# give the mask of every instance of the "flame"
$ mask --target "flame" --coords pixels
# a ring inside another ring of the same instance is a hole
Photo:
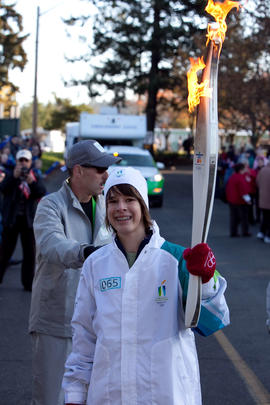
[[[200,102],[200,97],[204,96],[205,97],[211,97],[212,93],[212,89],[209,86],[209,80],[204,81],[199,84],[198,82],[197,73],[200,70],[204,69],[206,65],[204,62],[203,57],[195,59],[190,58],[191,67],[187,73],[188,83],[188,98],[189,112],[193,112],[195,108]]]
[[[222,44],[225,40],[225,36],[227,29],[227,25],[225,21],[226,18],[231,9],[235,7],[239,11],[239,2],[235,1],[225,0],[223,3],[219,2],[214,3],[213,0],[208,0],[208,3],[205,9],[205,11],[214,17],[218,25],[216,29],[212,29],[210,24],[208,27],[207,36],[206,34],[207,39],[206,46],[210,40],[217,40],[217,37]]]
[[[205,10],[215,18],[216,23],[208,24],[207,37],[206,47],[209,41],[213,41],[214,46],[219,48],[218,53],[220,54],[223,41],[224,43],[225,36],[227,29],[227,25],[225,21],[227,15],[234,6],[239,10],[240,5],[238,1],[225,0],[223,3],[219,2],[214,3],[214,0],[209,0]],[[200,97],[212,97],[212,90],[209,86],[209,81],[206,80],[199,84],[197,76],[197,71],[205,68],[205,64],[202,57],[196,59],[190,58],[191,66],[187,74],[188,82],[188,98],[189,112],[193,112],[195,108],[200,102]]]

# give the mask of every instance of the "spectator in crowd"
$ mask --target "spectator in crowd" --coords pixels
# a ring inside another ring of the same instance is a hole
[[[85,259],[100,246],[111,241],[111,236],[104,224],[105,211],[104,198],[102,194],[105,182],[108,176],[107,169],[111,164],[118,162],[120,158],[107,154],[99,143],[94,140],[85,140],[77,143],[69,150],[66,162],[70,177],[65,181],[59,190],[44,197],[39,204],[34,223],[34,227],[37,249],[37,267],[34,280],[30,313],[29,330],[32,337],[33,359],[33,384],[32,405],[62,405],[64,401],[64,395],[61,389],[61,385],[66,357],[71,349],[71,342],[72,332],[70,323],[73,312],[76,291],[82,265]]]
[[[41,178],[35,175],[31,169],[32,161],[32,156],[30,150],[22,149],[17,152],[16,159],[16,165],[13,172],[6,174],[4,179],[0,184],[0,191],[3,196],[3,200],[2,219],[3,223],[2,242],[2,254],[0,260],[0,283],[2,283],[4,275],[10,259],[16,247],[18,236],[20,235],[22,247],[23,255],[21,270],[21,279],[24,290],[31,292],[35,266],[35,244],[33,228],[33,221],[39,199],[46,194],[46,190]]]
[[[22,143],[22,147],[25,149],[29,149],[31,152],[32,154],[31,147],[33,142],[33,138],[31,136],[27,136],[23,138]],[[33,154],[32,155],[33,157]]]
[[[250,197],[250,202],[248,205],[248,218],[250,226],[255,224],[255,212],[254,214],[255,200],[257,187],[256,186],[256,174],[257,174],[255,170],[250,168],[249,164],[249,160],[247,158],[243,158],[238,162],[244,164],[244,168],[243,175],[247,185],[247,193]]]
[[[35,174],[36,172],[39,176],[43,177],[42,168],[42,160],[40,159],[35,159],[33,162],[33,170]]]
[[[10,148],[10,152],[14,158],[15,160],[16,158],[17,153],[21,148],[22,139],[19,136],[15,135],[10,138],[9,144]]]
[[[218,162],[217,169],[216,182],[215,197],[222,199],[224,202],[224,189],[225,191],[224,184],[224,177],[225,171],[227,167],[227,154],[225,146],[222,146],[220,152],[218,156]]]
[[[34,142],[31,148],[31,152],[33,157],[33,162],[37,159],[41,159],[42,153],[41,147],[39,143],[35,142],[35,144]]]
[[[187,158],[190,158],[191,156],[191,151],[193,147],[193,138],[194,137],[190,136],[183,141],[183,146],[184,150],[186,153]]]
[[[249,148],[248,150],[247,148],[246,155],[247,160],[248,158],[249,168],[253,168],[254,163],[256,155],[254,150],[253,148]]]
[[[242,231],[242,236],[246,237],[251,235],[249,232],[248,209],[251,199],[248,193],[248,189],[247,184],[243,175],[245,170],[244,164],[240,163],[234,165],[234,172],[229,179],[226,186],[226,197],[229,204],[230,214],[230,237],[239,237],[238,230],[239,225],[241,225]]]
[[[184,312],[189,273],[202,277],[202,304],[204,316],[200,317],[196,331],[207,336],[229,324],[229,312],[224,296],[226,282],[215,270],[215,258],[209,246],[203,242],[192,249],[184,249],[182,246],[170,243],[160,236],[157,224],[151,219],[148,206],[147,183],[139,171],[130,167],[113,170],[106,182],[104,192],[106,200],[106,224],[115,231],[115,238],[113,242],[96,252],[85,261],[78,289],[72,326],[74,330],[73,341],[73,349],[66,363],[66,370],[63,381],[66,394],[65,401],[66,405],[83,404],[107,404],[134,403],[164,405],[180,403],[191,404],[201,404],[199,369],[193,332],[184,326]]]
[[[255,169],[256,170],[259,165],[264,167],[268,162],[267,156],[266,158],[262,150],[263,149],[258,148],[257,153],[256,151],[256,156],[253,165],[253,169]],[[263,161],[263,165],[262,165],[262,161]]]
[[[270,162],[268,162],[267,165],[262,168],[259,172],[257,176],[256,181],[258,187],[259,195],[259,207],[261,211],[262,215],[261,223],[260,227],[260,231],[257,235],[258,238],[264,240],[265,243],[270,243]]]
[[[227,162],[227,166],[224,173],[224,184],[226,185],[229,179],[234,172],[234,168],[235,162],[229,157],[228,156]]]
[[[238,156],[235,150],[235,146],[232,144],[230,144],[228,150],[227,154],[227,158],[234,163],[236,163],[238,158]]]
[[[13,170],[16,164],[16,160],[11,153],[10,148],[10,147],[8,144],[4,146],[0,153],[0,157],[1,165],[4,169],[5,173],[6,172],[14,171]]]
[[[259,207],[259,192],[258,187],[256,182],[255,206],[255,215],[256,223],[260,223],[261,219],[261,211]],[[267,159],[265,160],[264,156],[257,156],[256,159],[256,164],[254,169],[256,173],[256,178],[262,167],[264,167],[266,163],[267,165],[268,160]]]
[[[31,151],[33,158],[33,170],[41,176],[43,176],[42,169],[42,158],[41,160],[42,154],[42,150],[40,145],[37,141],[32,144]]]

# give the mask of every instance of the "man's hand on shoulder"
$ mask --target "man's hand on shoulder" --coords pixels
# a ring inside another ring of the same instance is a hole
[[[86,259],[88,256],[101,247],[102,246],[96,246],[96,247],[92,245],[89,245],[85,247],[84,250],[84,258]]]

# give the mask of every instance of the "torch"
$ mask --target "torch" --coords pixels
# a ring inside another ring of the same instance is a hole
[[[205,10],[216,17],[216,22],[208,24],[207,42],[208,46],[208,50],[205,65],[202,58],[198,58],[196,62],[191,59],[191,68],[188,74],[189,100],[189,110],[192,111],[198,103],[196,129],[194,141],[193,182],[193,202],[192,235],[191,245],[192,247],[201,242],[206,242],[208,234],[212,213],[214,199],[217,167],[218,150],[218,66],[221,49],[227,27],[225,21],[226,16],[232,7],[239,7],[237,2],[229,1],[214,4],[212,0],[209,0]],[[201,278],[193,275],[189,273],[189,280],[185,314],[185,327],[197,327],[200,314],[202,287]],[[204,68],[203,72],[201,84],[197,83],[196,71]]]

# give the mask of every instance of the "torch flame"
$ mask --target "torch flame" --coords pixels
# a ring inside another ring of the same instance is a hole
[[[203,58],[203,57],[195,59],[190,58],[191,67],[187,73],[188,83],[188,98],[189,112],[193,112],[195,108],[200,102],[200,97],[204,96],[205,97],[211,97],[212,93],[212,89],[209,86],[209,80],[202,81],[199,85],[198,81],[197,72],[205,68],[205,64]]]
[[[222,45],[224,41],[227,29],[227,25],[225,21],[227,15],[232,8],[236,7],[238,11],[240,6],[238,1],[225,0],[223,3],[219,2],[214,3],[214,0],[209,0],[205,10],[215,18],[216,23],[208,24],[206,47],[209,41],[212,41],[213,45],[219,48],[218,53],[219,55],[221,51]],[[188,82],[188,98],[189,112],[193,112],[195,108],[200,102],[200,97],[211,97],[213,89],[209,88],[209,81],[206,80],[199,84],[197,77],[197,71],[204,69],[206,65],[204,64],[203,57],[195,59],[190,58],[191,66],[187,74]]]
[[[225,21],[226,18],[231,9],[235,7],[239,10],[239,2],[235,1],[225,0],[223,3],[219,2],[214,3],[213,0],[208,0],[208,3],[205,9],[206,12],[213,16],[218,24],[218,28],[213,30],[209,24],[208,26],[207,39],[206,46],[210,40],[215,40],[219,39],[219,42],[224,43],[225,36],[227,29],[227,25]]]

